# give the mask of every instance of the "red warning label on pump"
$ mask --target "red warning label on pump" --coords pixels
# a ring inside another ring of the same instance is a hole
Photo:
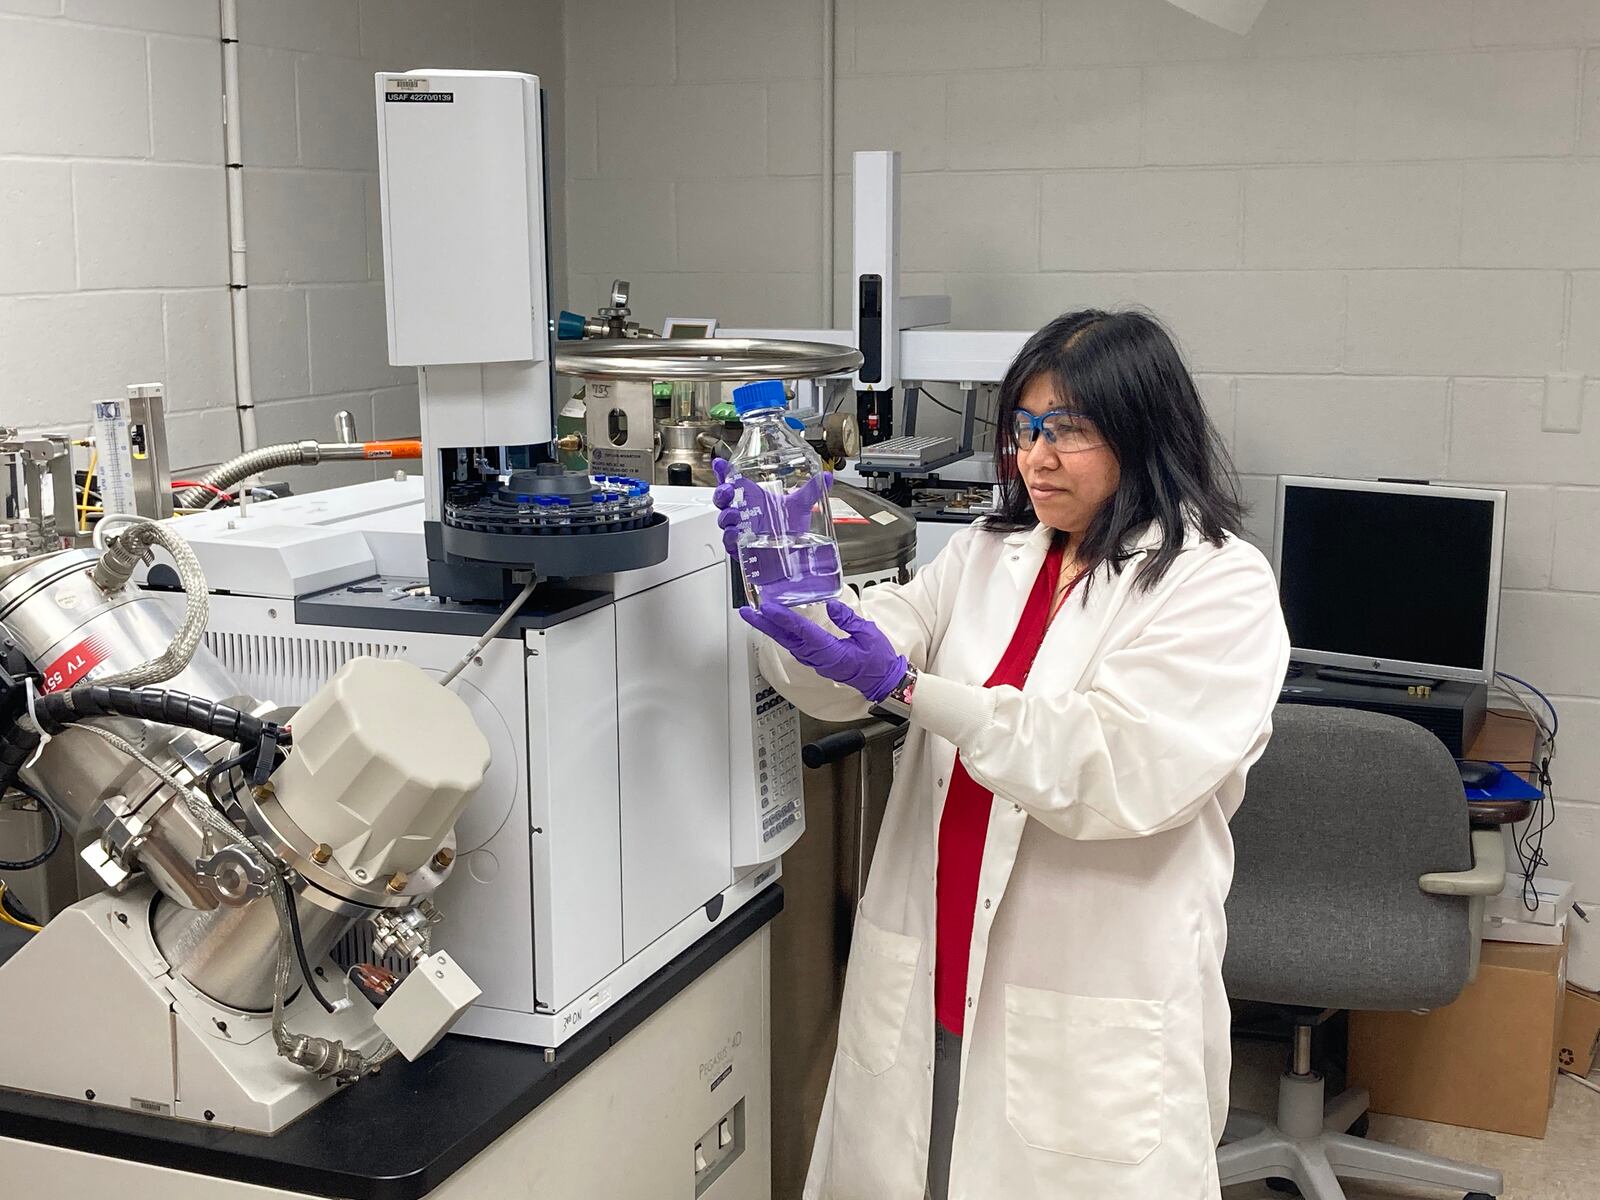
[[[58,657],[44,668],[42,691],[47,694],[70,688],[81,682],[107,657],[108,651],[102,639],[96,635],[76,645]]]

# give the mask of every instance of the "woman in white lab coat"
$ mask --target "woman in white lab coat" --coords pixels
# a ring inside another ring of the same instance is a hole
[[[1228,821],[1243,799],[1246,771],[1263,752],[1288,653],[1270,565],[1237,535],[1240,512],[1220,444],[1176,348],[1158,323],[1141,313],[1068,313],[1039,331],[1020,352],[1001,385],[996,456],[1002,501],[995,519],[960,533],[910,584],[869,588],[851,608],[834,603],[825,626],[783,609],[745,610],[762,638],[761,668],[780,691],[816,717],[848,721],[877,708],[907,714],[910,728],[854,929],[836,1058],[804,1195],[813,1200],[978,1200],[1199,1200],[1219,1195],[1213,1154],[1226,1120],[1230,1017],[1221,974],[1233,857]]]

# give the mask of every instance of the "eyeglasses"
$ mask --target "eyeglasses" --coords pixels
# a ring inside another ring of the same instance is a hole
[[[1029,449],[1042,431],[1046,442],[1059,453],[1073,453],[1092,449],[1102,445],[1104,440],[1097,428],[1082,414],[1068,410],[1053,410],[1037,416],[1020,409],[1013,413],[1013,434],[1019,451]]]

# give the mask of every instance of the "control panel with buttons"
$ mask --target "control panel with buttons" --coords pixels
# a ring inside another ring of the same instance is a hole
[[[761,839],[764,844],[772,842],[800,820],[803,794],[800,751],[800,726],[798,710],[758,674],[755,696],[756,728],[756,781],[761,820]]]
[[[740,677],[733,681],[733,694],[750,696],[747,714],[734,713],[731,769],[736,790],[747,789],[748,802],[736,806],[733,831],[736,868],[772,862],[791,846],[804,831],[804,789],[799,711],[761,675],[753,645],[746,659],[736,665]]]

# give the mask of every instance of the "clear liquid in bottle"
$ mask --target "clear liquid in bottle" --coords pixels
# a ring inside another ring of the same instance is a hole
[[[828,502],[824,467],[818,455],[786,419],[787,400],[781,381],[771,380],[744,385],[734,391],[734,402],[745,430],[731,461],[727,479],[733,484],[741,521],[738,539],[740,569],[752,604],[774,602],[791,607],[833,599],[843,592],[842,565]]]

